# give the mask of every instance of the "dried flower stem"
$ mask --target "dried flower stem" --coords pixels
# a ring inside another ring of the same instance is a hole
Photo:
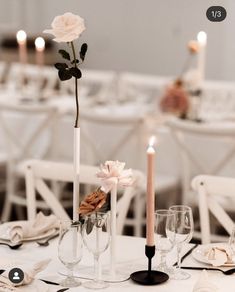
[[[189,54],[187,57],[186,61],[185,62],[182,70],[179,76],[179,79],[182,79],[183,75],[184,75],[191,65],[192,61],[192,54]]]

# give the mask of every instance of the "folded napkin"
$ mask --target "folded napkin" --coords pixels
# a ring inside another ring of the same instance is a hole
[[[9,266],[9,265],[5,268],[5,272],[4,273],[0,275],[0,292],[4,291],[17,291],[17,287],[20,287],[32,283],[34,279],[36,274],[37,274],[46,268],[50,261],[50,259],[46,259],[48,260],[43,260],[34,264],[30,265],[31,266],[24,264],[17,264],[17,268],[20,268],[24,273],[24,278],[22,282],[17,284],[11,282],[9,278],[8,277],[9,271],[14,268],[16,268],[16,266]]]
[[[59,227],[59,222],[58,218],[54,215],[46,216],[41,212],[37,214],[35,219],[31,221],[25,222],[21,222],[17,223],[17,221],[11,228],[9,233],[10,235],[10,239],[12,243],[17,243],[27,238],[38,236],[42,235],[52,229],[60,228]]]
[[[205,251],[205,255],[209,263],[213,265],[214,266],[220,266],[225,264],[226,263],[232,263],[232,258],[231,251],[229,247],[224,245],[217,245],[219,246],[214,246]]]
[[[219,291],[218,287],[217,287],[211,282],[209,280],[208,274],[206,270],[203,270],[200,276],[193,289],[193,292],[215,292]]]

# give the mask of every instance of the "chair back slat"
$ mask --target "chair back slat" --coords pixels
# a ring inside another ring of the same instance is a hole
[[[198,175],[201,173],[209,175],[219,175],[231,164],[231,160],[235,158],[235,123],[198,123],[189,121],[185,121],[175,118],[171,118],[167,123],[178,147],[182,161],[182,172],[181,174],[183,190],[183,196],[182,200],[183,204],[194,204],[191,194],[190,182],[194,175]],[[217,151],[215,155],[214,149],[223,145],[223,151]],[[213,145],[211,150],[209,149],[210,145]]]
[[[231,217],[227,214],[226,206],[233,205],[235,204],[235,179],[231,178],[213,176],[205,175],[200,175],[195,177],[192,181],[192,186],[193,190],[197,192],[199,201],[199,205],[200,223],[202,238],[202,243],[205,244],[210,243],[211,239],[210,223],[210,219],[209,212],[211,212],[218,221],[230,235],[234,226],[234,223]]]
[[[56,121],[58,116],[58,112],[57,108],[49,106],[27,106],[19,104],[19,105],[0,103],[0,127],[4,136],[6,145],[6,153],[8,153],[10,157],[14,156],[18,161],[28,158],[35,157],[35,152],[34,154],[36,144],[44,133],[49,133],[49,137],[48,147],[50,147],[50,143],[52,139],[52,128]],[[19,137],[19,133],[17,130],[18,125],[22,119],[24,122],[24,127],[21,134],[25,138]],[[48,153],[48,148],[45,148],[43,152]],[[32,122],[37,119],[37,124]],[[26,124],[25,122],[26,118],[27,120]]]

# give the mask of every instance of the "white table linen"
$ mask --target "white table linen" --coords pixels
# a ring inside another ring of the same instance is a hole
[[[3,258],[4,263],[1,264],[1,268],[6,270],[5,271],[4,273],[0,275],[0,291],[11,291],[22,291],[24,287],[29,287],[30,289],[31,283],[34,285],[35,276],[44,269],[45,269],[50,261],[50,260],[47,259],[39,261],[38,262],[25,265],[23,261],[19,263],[16,258],[15,261],[11,261],[5,260],[5,262]],[[17,284],[12,283],[8,277],[8,274],[12,268],[20,268],[24,273],[24,277],[22,282]]]
[[[25,239],[43,235],[44,234],[51,230],[59,229],[59,222],[58,218],[54,215],[52,214],[48,216],[46,216],[41,212],[39,212],[36,216],[35,220],[31,221],[27,221],[27,223],[24,221],[17,221],[11,226],[9,231],[10,239],[12,243],[16,243],[20,242]]]
[[[57,273],[58,271],[66,269],[59,260],[57,253],[58,239],[55,240],[51,241],[49,247],[40,247],[34,242],[25,244],[18,250],[10,250],[8,247],[0,246],[0,259],[6,256],[9,260],[14,259],[25,262],[39,261],[37,260],[48,257],[52,259],[47,268],[36,276],[41,279],[47,279],[56,282],[62,281],[63,277]],[[145,239],[141,238],[122,236],[118,236],[117,249],[118,268],[129,273],[140,270],[145,269],[147,265],[147,261],[144,253],[145,243]],[[180,291],[185,292],[193,291],[193,288],[202,271],[190,270],[191,277],[186,280],[169,280],[162,285],[145,287],[136,284],[130,280],[120,283],[110,283],[110,287],[104,291],[117,292],[121,291],[136,292],[142,291],[146,289],[149,291],[170,292]],[[208,271],[208,275],[210,276],[210,281],[218,287],[220,292],[234,292],[234,287],[235,275],[228,276],[224,275],[220,272],[214,271]],[[84,248],[82,261],[78,264],[76,274],[84,275],[85,273],[93,271],[93,256]],[[109,248],[101,257],[101,262],[104,269],[109,267]],[[184,260],[183,265],[203,266],[190,256]],[[88,291],[83,287],[70,289],[69,291]],[[172,253],[168,260],[175,263],[175,253]],[[153,260],[153,265],[157,265],[157,256],[155,256]],[[83,282],[86,280],[82,279],[80,280]],[[188,245],[186,249],[187,249],[191,246]]]

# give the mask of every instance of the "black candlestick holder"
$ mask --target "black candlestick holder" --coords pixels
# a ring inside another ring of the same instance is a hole
[[[147,256],[148,260],[148,270],[144,270],[135,272],[130,275],[130,278],[137,283],[141,285],[157,285],[162,283],[168,280],[169,278],[169,276],[165,273],[158,271],[152,270],[152,258],[154,257],[155,253],[155,246],[150,246],[146,245],[145,248],[145,255]]]

